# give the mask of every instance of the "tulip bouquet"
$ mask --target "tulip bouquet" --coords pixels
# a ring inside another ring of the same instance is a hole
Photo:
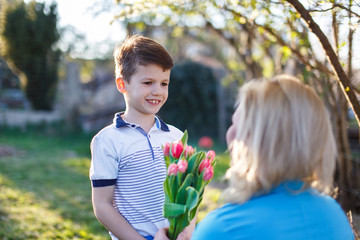
[[[189,225],[191,220],[195,217],[198,208],[202,200],[205,186],[210,182],[214,174],[214,170],[213,166],[215,162],[215,153],[212,149],[207,152],[201,151],[197,151],[191,146],[187,144],[188,135],[186,130],[181,140],[173,143],[167,143],[163,146],[164,156],[167,167],[167,174],[166,179],[164,182],[165,202],[164,207],[164,215],[169,221],[168,237],[172,240],[176,240],[177,236]]]

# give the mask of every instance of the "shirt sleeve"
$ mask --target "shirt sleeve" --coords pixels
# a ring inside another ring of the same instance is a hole
[[[105,136],[100,135],[96,135],[92,140],[90,147],[91,149],[91,155],[90,178],[92,182],[92,187],[101,187],[115,185],[117,177],[118,171],[118,167],[119,163],[117,153],[114,145],[111,140]]]

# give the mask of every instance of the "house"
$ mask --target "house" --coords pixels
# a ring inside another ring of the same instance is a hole
[[[14,74],[4,59],[0,58],[0,109],[30,109],[30,104],[20,87],[20,80],[18,76]]]

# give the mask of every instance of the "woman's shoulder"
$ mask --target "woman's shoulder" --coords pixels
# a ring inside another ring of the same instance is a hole
[[[241,209],[241,206],[237,204],[227,204],[217,209],[216,209],[209,213],[207,215],[197,226],[195,230],[193,235],[192,240],[196,240],[205,239],[210,240],[227,239],[227,235],[229,234],[228,227],[233,225],[234,222],[239,220],[235,216],[237,211]]]

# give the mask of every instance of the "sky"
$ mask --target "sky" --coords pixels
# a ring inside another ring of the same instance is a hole
[[[116,13],[115,5],[112,0],[105,1],[101,0],[38,0],[38,2],[43,2],[47,5],[49,5],[53,2],[57,2],[58,21],[59,19],[58,25],[61,29],[65,28],[65,32],[59,45],[62,50],[67,49],[69,43],[74,44],[73,57],[96,58],[100,58],[111,55],[113,50],[116,45],[122,42],[126,35],[126,32],[122,25],[118,22],[110,23]],[[96,16],[96,11],[101,7],[107,6],[103,3],[106,2],[112,7],[106,11],[103,11]],[[84,39],[76,39],[69,27],[77,32],[76,33],[84,36]],[[25,0],[25,2],[29,2],[32,0]]]

